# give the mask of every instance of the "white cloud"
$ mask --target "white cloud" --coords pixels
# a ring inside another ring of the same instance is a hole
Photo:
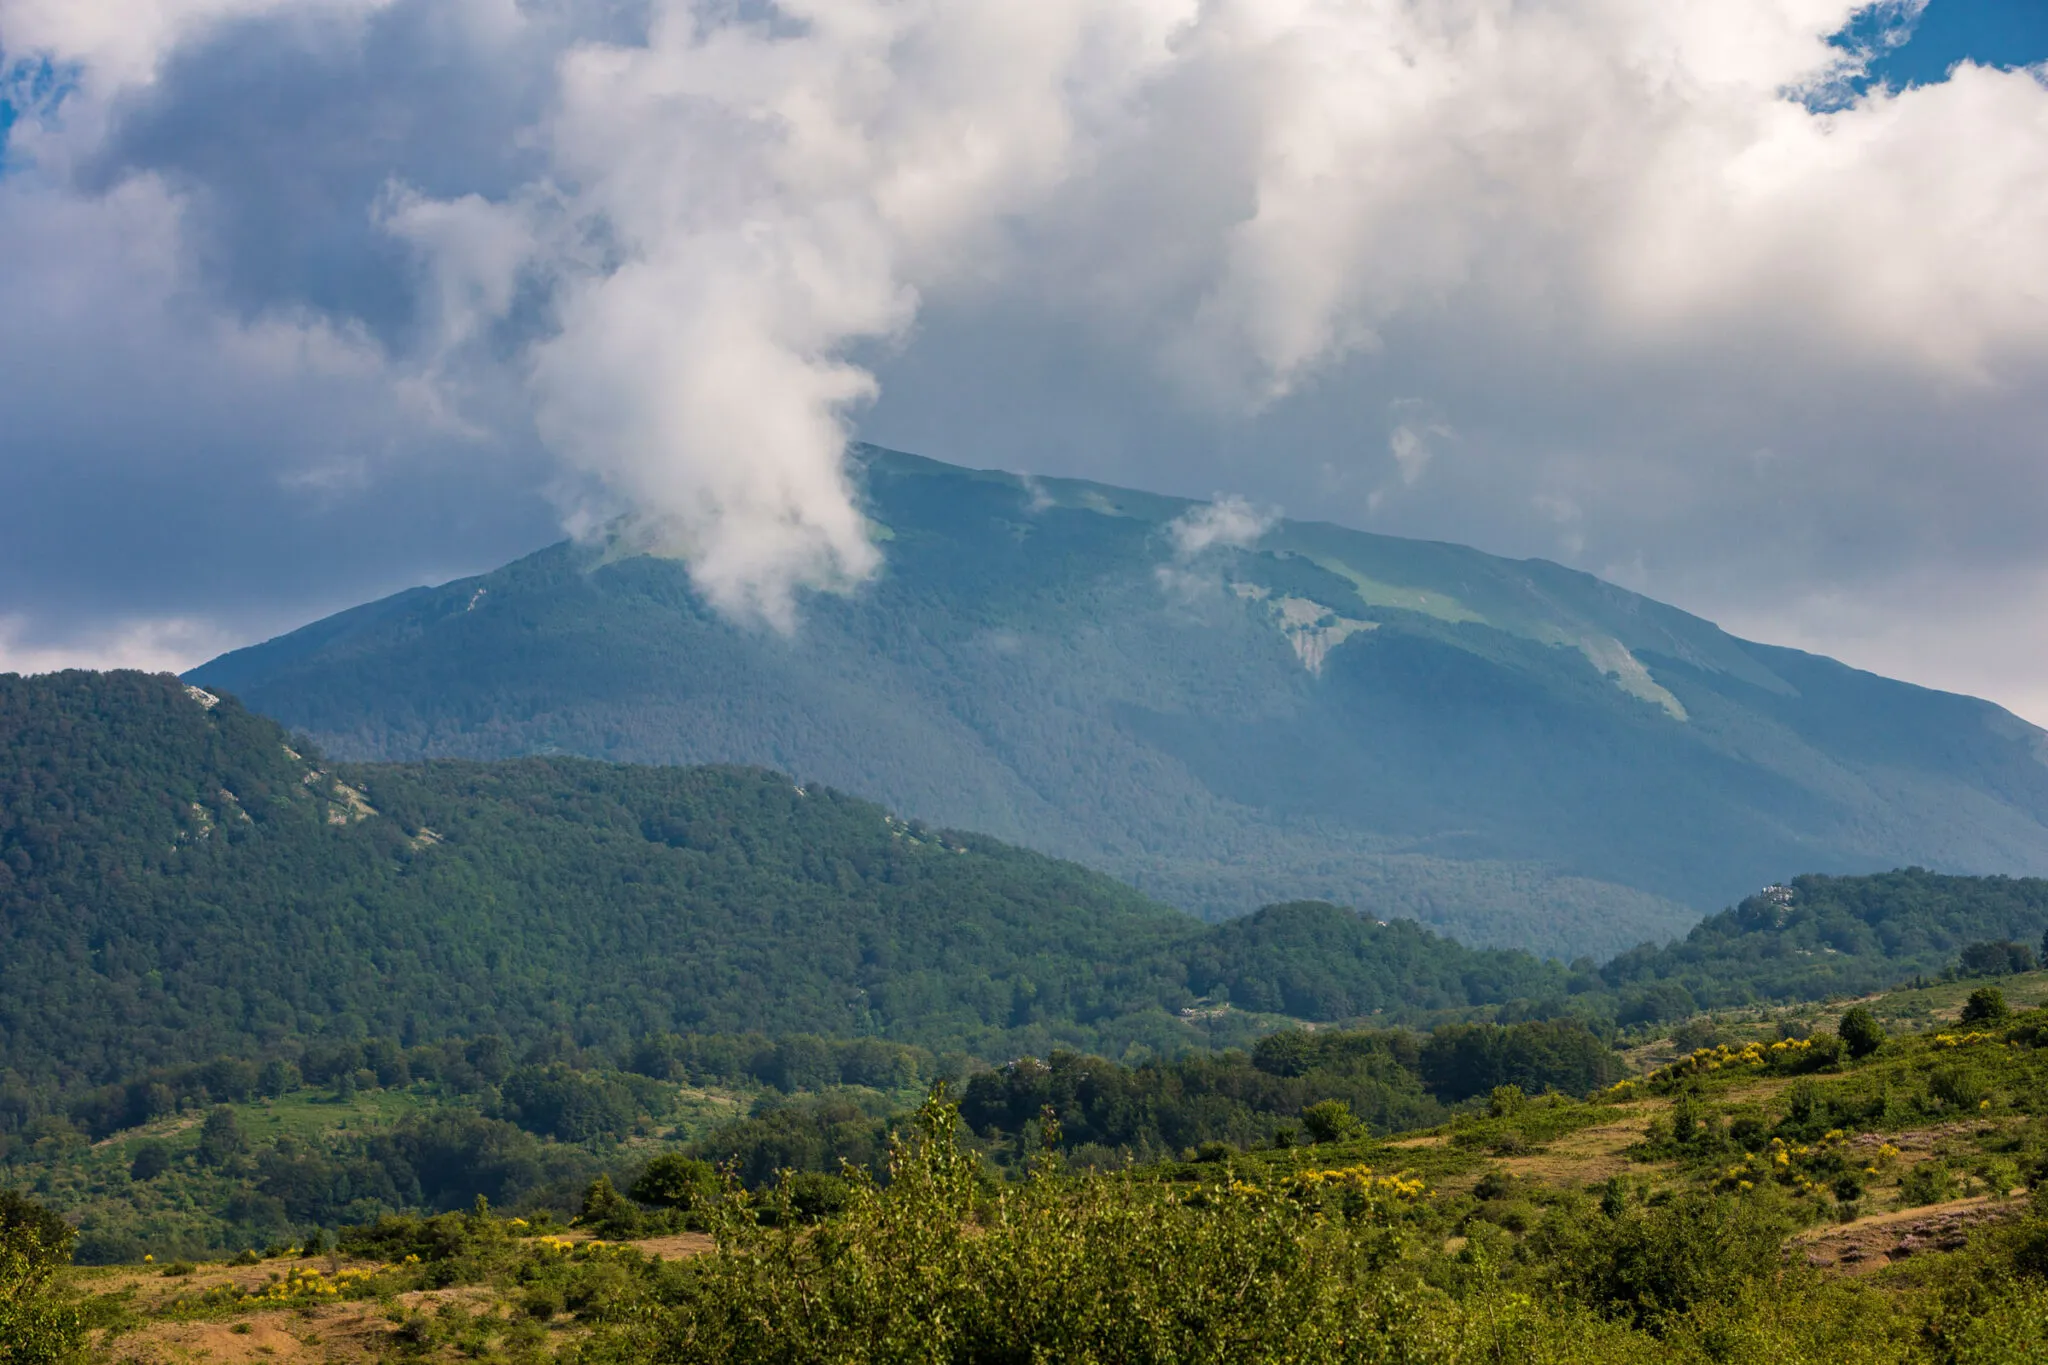
[[[1177,560],[1190,560],[1212,548],[1250,548],[1280,519],[1277,511],[1257,508],[1239,495],[1219,495],[1211,502],[1192,507],[1170,522],[1167,527]]]
[[[125,0],[96,5],[0,0],[0,45],[84,70],[81,92],[18,126],[15,153],[39,169],[0,180],[0,223],[40,193],[81,224],[76,249],[47,258],[76,293],[41,289],[18,347],[83,373],[97,356],[47,345],[47,318],[123,309],[89,281],[145,272],[192,349],[283,358],[309,412],[381,403],[376,421],[315,422],[274,446],[278,477],[312,492],[390,486],[398,453],[444,437],[483,449],[537,431],[558,464],[566,522],[588,527],[630,508],[639,535],[688,556],[700,585],[726,609],[788,627],[803,589],[856,585],[877,563],[842,457],[849,431],[920,430],[938,457],[1032,446],[1012,464],[1185,488],[1235,487],[1340,519],[1379,506],[1405,530],[1640,567],[1645,587],[1727,612],[1793,578],[1856,595],[1884,580],[1875,554],[2006,574],[2036,563],[2048,488],[2036,451],[2048,390],[2048,89],[2037,74],[1961,66],[1948,81],[1817,110],[1788,92],[1841,89],[1857,55],[1830,44],[1858,0],[1727,0],[1711,5],[1489,0],[790,0],[780,5],[652,0],[645,13],[581,0]],[[345,137],[332,117],[273,118],[266,54],[374,83],[378,52],[417,50],[473,73],[454,82],[411,67],[330,107],[377,113]],[[401,247],[419,269],[345,293],[319,245],[352,231],[362,260]],[[248,144],[201,162],[181,115],[236,118]],[[280,221],[229,239],[205,213],[270,194]],[[317,184],[365,183],[353,198],[296,210],[279,177],[307,166]],[[145,192],[176,207],[171,235],[117,231]],[[232,245],[313,245],[264,275]],[[167,133],[123,141],[145,88]],[[0,381],[0,420],[44,402]],[[905,387],[977,364],[976,386]]]
[[[18,615],[0,616],[0,673],[38,674],[75,668],[98,669],[130,668],[151,672],[181,672],[198,664],[238,642],[233,635],[207,620],[182,617],[122,620],[102,625],[84,634],[52,639],[37,633],[29,621]]]

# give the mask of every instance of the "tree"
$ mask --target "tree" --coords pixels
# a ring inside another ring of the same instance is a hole
[[[197,1147],[197,1156],[202,1165],[218,1166],[247,1150],[247,1141],[231,1108],[222,1104],[211,1110],[204,1121]]]
[[[720,1191],[720,1183],[715,1168],[708,1162],[668,1152],[653,1159],[630,1188],[630,1197],[640,1203],[689,1211],[702,1208],[716,1199]]]
[[[1348,1105],[1342,1100],[1328,1099],[1306,1107],[1301,1112],[1303,1127],[1312,1141],[1319,1143],[1338,1140],[1352,1131],[1358,1124]]]
[[[1868,1007],[1857,1005],[1845,1012],[1837,1026],[1836,1033],[1847,1048],[1852,1058],[1860,1059],[1876,1052],[1886,1040],[1885,1030]]]
[[[2031,971],[2035,965],[2034,952],[2026,945],[2008,939],[1970,943],[1962,949],[1959,958],[1960,971],[1967,976],[1999,976]]]
[[[592,1227],[607,1237],[627,1236],[638,1229],[642,1214],[631,1202],[617,1192],[608,1175],[601,1174],[586,1189],[578,1222],[582,1225]]]
[[[68,1261],[74,1231],[47,1208],[8,1191],[0,1191],[0,1365],[54,1365],[75,1355],[83,1340],[84,1326],[77,1310],[55,1298],[50,1289],[57,1269]]]
[[[162,1174],[171,1165],[171,1156],[169,1148],[164,1143],[152,1141],[143,1144],[138,1148],[131,1163],[130,1174],[131,1179],[138,1182],[147,1182]]]
[[[2011,1010],[1998,987],[1984,986],[1972,992],[1964,1006],[1960,1016],[1960,1022],[1965,1025],[1985,1024],[2002,1022],[2010,1016]]]

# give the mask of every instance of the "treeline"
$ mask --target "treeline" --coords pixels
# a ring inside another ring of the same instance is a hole
[[[0,1162],[40,1141],[69,1134],[94,1142],[167,1116],[280,1096],[307,1086],[327,1089],[338,1103],[365,1091],[420,1086],[439,1099],[473,1099],[482,1112],[511,1121],[532,1133],[571,1142],[626,1138],[647,1113],[666,1111],[670,1083],[725,1087],[765,1087],[788,1094],[847,1086],[898,1092],[921,1091],[937,1079],[965,1074],[971,1059],[878,1039],[839,1039],[807,1036],[653,1034],[617,1051],[581,1047],[561,1036],[516,1048],[501,1035],[442,1039],[407,1047],[384,1037],[348,1042],[282,1040],[263,1057],[234,1056],[147,1071],[120,1083],[96,1087],[53,1107],[51,1094],[12,1078],[0,1082]]]
[[[1266,1035],[1251,1049],[1147,1061],[1133,1066],[1070,1051],[1020,1058],[969,1077],[960,1093],[960,1113],[979,1150],[999,1164],[1019,1165],[1044,1137],[1047,1117],[1056,1122],[1060,1146],[1073,1163],[1109,1168],[1172,1159],[1225,1149],[1245,1150],[1307,1140],[1316,1121],[1380,1135],[1439,1124],[1461,1103],[1511,1085],[1526,1094],[1584,1095],[1621,1078],[1625,1066],[1606,1038],[1575,1019],[1449,1026],[1424,1034],[1406,1030],[1289,1030]],[[782,1168],[831,1173],[844,1160],[879,1171],[890,1128],[902,1118],[843,1095],[774,1106],[718,1129],[691,1146],[691,1154],[716,1163],[735,1163],[752,1184]]]
[[[389,1040],[308,1047],[259,1062],[232,1058],[159,1071],[83,1098],[69,1114],[37,1116],[0,1140],[0,1182],[37,1192],[80,1222],[79,1257],[96,1262],[135,1260],[144,1253],[200,1255],[295,1241],[388,1214],[465,1208],[480,1194],[499,1207],[575,1214],[598,1175],[629,1191],[642,1180],[649,1147],[734,1171],[748,1188],[771,1187],[785,1170],[816,1177],[805,1190],[825,1208],[846,1191],[836,1175],[848,1162],[886,1180],[886,1154],[915,1097],[942,1080],[961,1096],[972,1143],[998,1169],[1019,1170],[1056,1118],[1063,1148],[1077,1164],[1106,1167],[1271,1146],[1353,1131],[1387,1133],[1442,1122],[1459,1103],[1505,1085],[1582,1094],[1614,1079],[1621,1063],[1605,1039],[1573,1020],[1449,1026],[1431,1032],[1292,1030],[1267,1035],[1253,1048],[1126,1064],[1066,1051],[967,1074],[963,1061],[873,1040],[653,1034],[619,1057],[575,1049],[515,1051],[498,1035],[402,1047]],[[739,1113],[684,1142],[674,1126],[692,1094],[681,1082],[741,1099]],[[328,1126],[317,1133],[264,1118],[285,1102]],[[129,1130],[183,1113],[182,1126]]]
[[[1799,876],[1703,921],[1682,941],[1666,946],[1645,945],[1616,957],[1598,971],[1602,988],[1614,997],[1619,1023],[1664,1022],[1727,1005],[1865,994],[1917,977],[1994,975],[2033,969],[2039,953],[2048,957],[2048,878],[1946,876],[1915,867],[1862,877]]]

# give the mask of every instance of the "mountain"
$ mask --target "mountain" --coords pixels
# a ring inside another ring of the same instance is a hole
[[[1207,925],[1084,868],[971,835],[913,825],[870,803],[758,769],[629,767],[572,759],[336,766],[292,745],[275,723],[165,675],[70,673],[31,678],[0,674],[0,1134],[38,1105],[29,1092],[117,1082],[156,1066],[251,1054],[289,1038],[428,1040],[495,1033],[522,1047],[555,1037],[622,1052],[648,1034],[746,1032],[893,1038],[1000,1058],[1059,1045],[1185,1049],[1208,1035],[1176,1012],[1222,991],[1314,1019],[1406,1014],[1565,991],[1563,969],[1516,952],[1468,950],[1404,922],[1387,926],[1328,905],[1281,906],[1227,926]]]
[[[1317,897],[1409,917],[1472,941],[1596,955],[1680,933],[1702,914],[1795,871],[1858,872],[1916,863],[1955,872],[2048,872],[2048,735],[1989,703],[1894,682],[1816,656],[1736,639],[1703,620],[1558,565],[1296,521],[1277,522],[1250,544],[1201,543],[1202,504],[1099,485],[972,470],[866,449],[861,480],[887,569],[861,592],[810,596],[790,637],[724,619],[703,603],[681,563],[601,545],[560,544],[481,577],[405,592],[212,661],[192,674],[354,760],[571,753],[620,761],[759,764],[868,794],[911,816],[971,828],[1092,865],[1196,913],[1216,918],[1291,897]]]

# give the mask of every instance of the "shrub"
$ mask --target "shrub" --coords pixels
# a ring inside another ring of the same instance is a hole
[[[848,1207],[852,1198],[852,1186],[842,1177],[819,1172],[792,1172],[787,1174],[778,1187],[778,1195],[787,1201],[789,1212],[795,1221],[809,1223],[841,1213]]]
[[[1984,1078],[1974,1067],[1963,1065],[1951,1065],[1938,1068],[1929,1075],[1927,1085],[1929,1095],[1946,1107],[1956,1109],[1974,1109],[1985,1096],[1988,1088]]]
[[[232,1109],[222,1104],[212,1109],[203,1123],[197,1147],[197,1156],[202,1165],[219,1166],[247,1150],[248,1145]]]
[[[1328,1099],[1305,1107],[1301,1113],[1302,1128],[1312,1142],[1320,1143],[1339,1140],[1354,1130],[1357,1122],[1348,1105],[1342,1100]]]
[[[715,1168],[708,1162],[670,1152],[654,1158],[630,1188],[630,1197],[639,1203],[675,1209],[687,1212],[705,1207],[718,1198],[722,1185]]]
[[[1966,1026],[2002,1022],[2010,1017],[2011,1011],[1999,987],[1985,986],[1972,991],[1960,1014],[1960,1023]]]
[[[634,1235],[640,1230],[641,1212],[633,1203],[617,1192],[608,1175],[601,1174],[586,1188],[578,1222],[609,1238],[620,1238]]]
[[[171,1154],[169,1148],[161,1142],[146,1142],[137,1149],[130,1166],[130,1179],[139,1182],[147,1182],[162,1174],[171,1165]]]
[[[1786,1228],[1751,1200],[1687,1194],[1655,1206],[1623,1206],[1611,1217],[1582,1202],[1557,1205],[1530,1236],[1526,1249],[1554,1290],[1585,1302],[1610,1317],[1656,1329],[1703,1302],[1734,1297],[1747,1282],[1774,1274],[1782,1263],[1780,1244]]]
[[[1955,1196],[1955,1184],[1951,1172],[1939,1162],[1931,1161],[1914,1165],[1901,1180],[1899,1194],[1902,1206],[1918,1206],[1945,1201]]]
[[[1874,1053],[1885,1043],[1886,1035],[1882,1026],[1868,1008],[1858,1004],[1844,1013],[1835,1030],[1852,1058],[1861,1059]]]

